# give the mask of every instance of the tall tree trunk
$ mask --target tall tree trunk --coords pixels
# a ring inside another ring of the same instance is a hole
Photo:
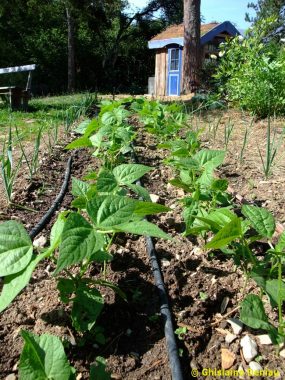
[[[75,90],[75,32],[74,21],[70,10],[68,6],[66,6],[66,13],[68,32],[68,87],[67,85],[68,92],[74,92]]]
[[[201,65],[200,37],[200,31],[201,19],[200,12],[201,0],[184,0],[184,37],[183,60],[183,80],[182,93],[187,94],[195,91],[199,86],[199,77]]]

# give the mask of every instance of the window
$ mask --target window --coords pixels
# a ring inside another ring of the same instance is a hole
[[[170,71],[178,71],[179,69],[179,48],[175,48],[170,50]]]

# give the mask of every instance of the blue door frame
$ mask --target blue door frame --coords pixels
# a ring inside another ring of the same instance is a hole
[[[179,96],[180,94],[181,69],[182,54],[182,50],[181,48],[176,46],[177,47],[172,47],[168,49],[168,73],[167,90],[167,94],[170,96]]]

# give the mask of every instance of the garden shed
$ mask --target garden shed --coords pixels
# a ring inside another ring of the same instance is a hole
[[[184,40],[184,28],[183,24],[171,26],[151,39],[148,43],[148,47],[151,49],[156,49],[155,69],[155,73],[153,91],[154,95],[159,96],[179,96],[181,91],[182,77],[183,48]],[[210,23],[201,25],[201,50],[202,60],[210,59],[211,54],[218,54],[219,46],[220,43],[225,41],[227,37],[239,35],[240,33],[232,23],[228,21],[221,23]]]

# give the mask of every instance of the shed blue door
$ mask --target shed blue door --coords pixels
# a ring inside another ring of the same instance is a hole
[[[171,48],[169,49],[168,50],[168,58],[169,56],[168,65],[168,95],[171,96],[176,95],[180,95],[180,79],[181,57],[181,49],[177,48]]]

